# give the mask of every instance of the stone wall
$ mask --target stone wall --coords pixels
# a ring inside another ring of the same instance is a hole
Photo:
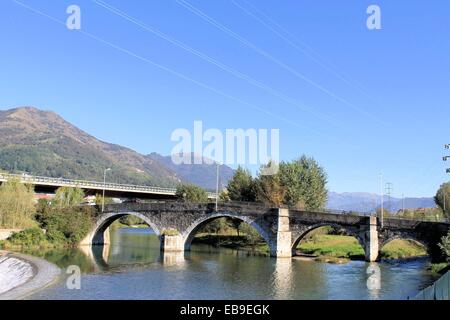
[[[19,232],[23,230],[24,229],[0,229],[0,240],[5,240],[9,238],[14,232]]]

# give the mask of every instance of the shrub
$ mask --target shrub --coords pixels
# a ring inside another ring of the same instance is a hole
[[[165,236],[174,236],[179,235],[179,234],[178,230],[172,229],[165,229],[162,231],[162,235]]]
[[[16,232],[11,235],[8,239],[8,242],[13,245],[32,246],[46,241],[46,237],[44,233],[41,229],[37,228],[30,228],[20,232]]]
[[[47,207],[43,212],[39,213],[37,217],[43,228],[47,230],[47,236],[50,241],[55,242],[73,245],[81,241],[89,232],[92,226],[92,209],[89,207],[56,208],[51,207]]]
[[[65,187],[61,187],[57,189],[54,200],[53,199],[54,204],[60,208],[65,208],[73,206],[78,205],[82,202],[85,196],[83,189],[77,188]]]
[[[121,224],[129,226],[132,226],[145,224],[145,222],[141,219],[135,216],[131,215],[128,215],[121,217],[119,220]]]
[[[446,256],[447,260],[450,260],[450,230],[447,235],[448,236],[442,237],[442,240],[440,245],[439,245],[444,255]]]
[[[255,247],[258,243],[262,243],[264,241],[263,239],[254,227],[247,223],[241,223],[239,227],[239,230],[243,233],[246,240],[248,244],[249,244],[253,247]]]

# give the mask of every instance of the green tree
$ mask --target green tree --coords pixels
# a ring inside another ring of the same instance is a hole
[[[230,200],[229,194],[227,190],[222,190],[219,194],[219,201],[222,202],[229,202]]]
[[[443,237],[441,242],[440,247],[442,250],[442,251],[447,258],[447,260],[450,260],[450,230],[447,235],[448,236]]]
[[[240,235],[240,227],[243,222],[242,220],[238,219],[231,219],[230,224],[231,222],[232,227],[237,231],[238,238]]]
[[[225,233],[231,228],[229,219],[225,217],[221,217],[209,222],[202,227],[199,232],[202,233],[214,234],[219,235],[220,233],[224,234]]]
[[[95,204],[101,206],[103,202],[103,196],[100,194],[96,194],[95,199]],[[105,197],[105,201],[104,203],[105,205],[109,204],[113,204],[114,203],[113,199],[109,197]]]
[[[262,243],[264,240],[259,234],[256,229],[249,224],[247,223],[241,223],[239,227],[239,229],[243,234],[245,237],[247,242],[251,245],[253,249],[255,248],[257,244]]]
[[[228,183],[227,189],[230,200],[234,201],[238,201],[255,202],[256,198],[255,186],[253,178],[249,171],[239,166],[231,180]]]
[[[196,185],[190,184],[182,184],[177,187],[176,193],[176,197],[180,200],[186,202],[207,202],[208,200],[208,195],[206,191],[200,187]]]
[[[259,174],[259,175],[255,182],[256,196],[256,200],[263,203],[274,206],[281,206],[284,202],[286,191],[285,187],[281,185],[281,180],[279,174],[271,175],[265,175]]]
[[[3,228],[25,228],[32,227],[36,225],[33,219],[35,213],[34,194],[34,190],[32,186],[22,184],[18,179],[12,179],[3,183],[0,187],[0,226]]]
[[[71,207],[77,205],[78,205],[82,202],[83,202],[85,195],[83,190],[79,188],[63,187],[61,187],[57,189],[53,203],[56,206],[60,208],[64,208]]]
[[[435,202],[443,211],[445,216],[449,218],[450,218],[450,183],[445,183],[440,186],[440,187],[435,197]],[[445,203],[444,201],[445,198]]]
[[[326,205],[328,192],[326,187],[327,181],[327,176],[323,168],[312,158],[303,156],[299,159],[291,162],[282,162],[280,165],[279,172],[281,184],[285,189],[284,204],[289,206],[302,208],[310,210],[321,209]]]

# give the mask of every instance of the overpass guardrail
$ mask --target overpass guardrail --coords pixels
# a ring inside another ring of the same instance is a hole
[[[88,188],[103,190],[129,191],[147,193],[155,193],[171,195],[176,195],[176,188],[169,188],[153,186],[138,185],[111,183],[105,183],[96,181],[82,180],[49,177],[28,175],[26,174],[20,174],[0,173],[0,181],[6,181],[10,179],[18,179],[23,183],[38,185],[61,186]],[[217,194],[209,192],[207,197],[215,198]]]

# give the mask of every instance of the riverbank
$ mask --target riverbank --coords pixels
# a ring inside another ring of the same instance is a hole
[[[318,234],[300,243],[297,248],[297,259],[313,260],[319,262],[338,264],[343,264],[353,260],[360,261],[365,260],[364,250],[359,243],[354,237],[325,234]],[[194,242],[232,249],[249,251],[266,255],[270,252],[264,241],[256,242],[250,242],[244,234],[239,236],[231,234],[222,235],[210,234],[199,234],[195,237]],[[387,260],[402,260],[413,259],[419,257],[423,257],[427,255],[426,249],[417,244],[409,241],[401,240],[394,240],[381,249],[381,258]]]
[[[297,249],[300,253],[305,254],[324,257],[339,258],[343,258],[353,260],[364,260],[364,250],[356,239],[353,237],[337,235],[323,234],[316,235],[300,244]],[[403,240],[394,240],[386,245],[380,250],[381,258],[388,260],[396,260],[407,259],[426,256],[427,254],[426,249],[414,242]]]
[[[0,251],[0,300],[21,300],[45,288],[58,280],[61,272],[59,268],[52,264],[42,259],[32,256],[4,251]]]
[[[263,255],[269,255],[269,248],[267,244],[263,241],[252,242],[244,235],[234,235],[230,234],[224,235],[208,234],[197,234],[194,239],[193,243],[205,244],[214,246],[215,247],[221,247],[229,249],[241,250],[255,253]]]

